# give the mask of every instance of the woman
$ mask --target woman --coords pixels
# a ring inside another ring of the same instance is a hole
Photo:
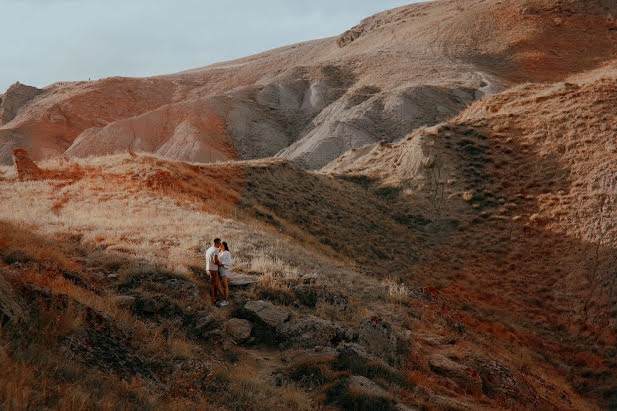
[[[218,257],[220,263],[218,267],[218,272],[220,280],[222,285],[223,291],[223,301],[218,305],[225,306],[229,305],[228,298],[229,294],[228,281],[227,274],[228,276],[228,270],[231,268],[232,262],[227,242],[222,242],[220,246],[221,251]]]

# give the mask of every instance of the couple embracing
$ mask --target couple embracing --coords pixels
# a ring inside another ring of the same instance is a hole
[[[232,261],[227,242],[223,242],[218,238],[213,240],[213,245],[205,252],[206,265],[206,269],[210,277],[210,294],[212,303],[221,306],[225,306],[229,305],[228,298],[229,298],[228,275],[228,271],[231,267]],[[223,300],[217,300],[217,292]]]

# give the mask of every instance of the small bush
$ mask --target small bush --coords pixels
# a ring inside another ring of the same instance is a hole
[[[343,352],[332,364],[333,370],[348,371],[356,375],[360,375],[370,379],[382,381],[388,384],[392,383],[402,385],[406,383],[398,372],[376,361],[366,361],[358,357],[351,355],[346,355]]]
[[[370,394],[366,392],[356,390],[349,387],[346,376],[341,376],[333,385],[326,390],[327,400],[329,403],[333,403],[344,409],[351,409],[359,411],[386,411],[395,410],[396,402],[391,398],[387,396]]]
[[[30,261],[30,259],[26,253],[23,250],[14,248],[9,248],[0,252],[0,257],[6,264],[10,265],[16,263],[24,263]]]
[[[295,381],[301,383],[305,386],[319,385],[323,385],[334,380],[337,375],[327,367],[327,365],[315,360],[308,360],[295,363],[291,367],[290,374],[290,378]]]

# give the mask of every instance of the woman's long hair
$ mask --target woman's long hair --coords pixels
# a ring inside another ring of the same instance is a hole
[[[229,251],[229,248],[227,242],[222,242],[223,245],[225,249],[225,251]]]

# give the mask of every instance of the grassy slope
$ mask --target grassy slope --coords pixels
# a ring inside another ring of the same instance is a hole
[[[87,393],[77,399],[63,395],[59,381],[75,382],[78,371],[67,377],[50,363],[28,357],[30,352],[47,352],[50,362],[62,357],[59,342],[39,342],[36,334],[29,350],[16,349],[19,338],[14,331],[7,332],[5,353],[27,373],[42,372],[54,388],[33,400],[59,407],[63,401],[105,401],[116,405],[185,406],[216,401],[208,375],[215,374],[230,351],[244,364],[250,354],[231,347],[218,347],[190,337],[182,326],[137,317],[117,305],[113,299],[132,278],[155,278],[160,270],[176,274],[198,285],[201,294],[196,304],[205,304],[207,288],[189,267],[200,265],[203,246],[216,234],[232,243],[237,271],[261,275],[260,285],[245,297],[274,299],[278,304],[293,304],[294,297],[289,287],[305,274],[316,273],[325,287],[351,296],[351,310],[343,315],[324,305],[302,311],[351,326],[374,314],[390,321],[402,333],[407,329],[456,336],[457,342],[443,354],[456,356],[471,352],[498,356],[500,361],[527,375],[541,375],[553,389],[540,391],[554,404],[564,404],[556,393],[564,391],[574,404],[589,406],[560,376],[562,370],[539,357],[525,340],[510,348],[493,344],[494,332],[476,326],[489,323],[482,304],[460,317],[456,297],[445,306],[429,305],[413,296],[413,285],[447,284],[453,275],[437,263],[432,267],[425,267],[432,252],[461,231],[450,216],[416,208],[424,202],[415,200],[400,187],[385,187],[367,178],[332,177],[303,171],[281,161],[260,161],[198,166],[168,161],[148,156],[118,156],[76,161],[50,161],[42,165],[51,177],[45,181],[17,182],[6,168],[2,183],[2,229],[3,276],[31,281],[68,295],[133,327],[137,331],[130,343],[141,357],[153,359],[154,364],[170,364],[177,357],[202,364],[201,369],[169,374],[160,365],[156,374],[163,384],[146,395],[140,381],[125,387],[126,394],[110,394],[107,389],[116,381],[112,375],[104,378],[91,369],[92,379],[82,382],[104,388],[91,392],[85,384],[79,391]],[[412,387],[405,395],[413,404],[431,403],[434,395],[453,396],[476,406],[496,406],[495,400],[464,393],[427,367],[425,358],[436,350],[418,345],[410,362],[415,370],[407,378]],[[260,365],[241,377],[243,405],[264,407],[309,406],[310,400],[293,385],[283,391],[261,382]],[[54,333],[60,339],[81,327],[79,316],[68,316]],[[14,398],[14,392],[33,393],[33,378],[27,376],[3,398]],[[70,270],[99,291],[91,291],[62,276],[60,269]],[[257,395],[252,391],[274,390],[283,402]],[[233,397],[222,397],[221,404],[232,405]],[[68,367],[80,367],[79,363],[63,363]],[[177,301],[186,310],[189,303]],[[174,391],[176,385],[187,389]],[[138,291],[149,293],[150,287]]]

